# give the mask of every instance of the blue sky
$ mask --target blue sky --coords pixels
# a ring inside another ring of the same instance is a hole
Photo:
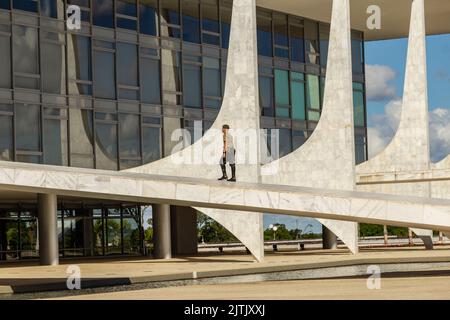
[[[431,36],[427,37],[427,59],[428,75],[429,97],[429,104],[430,110],[438,108],[450,108],[450,35]],[[390,82],[395,86],[398,96],[401,97],[403,92],[403,85],[408,41],[405,37],[404,39],[381,41],[366,42],[365,47],[365,52],[366,64],[371,65],[384,65],[389,67],[395,71],[395,79]],[[371,125],[372,115],[384,112],[384,107],[387,101],[369,101],[367,106],[369,125]]]

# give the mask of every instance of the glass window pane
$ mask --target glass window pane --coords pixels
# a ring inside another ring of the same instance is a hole
[[[93,16],[93,23],[94,25],[108,28],[113,28],[114,26],[113,13],[113,0],[94,0],[96,1],[92,1],[93,7],[92,6]]]
[[[196,0],[183,0],[182,4],[183,12],[183,40],[186,41],[196,43],[200,43],[200,30],[199,7],[199,2]]]
[[[42,58],[42,81],[43,91],[48,93],[59,94],[66,94],[65,57],[65,47],[58,44],[53,43],[41,42]]]
[[[132,19],[128,19],[119,17],[117,19],[117,27],[120,28],[132,30],[136,30],[137,28],[137,21]]]
[[[68,35],[68,45],[69,79],[76,80],[81,80],[88,81],[92,80],[91,71],[91,42],[89,37],[82,36],[76,35]]]
[[[122,226],[123,233],[123,247],[125,254],[138,254],[140,249],[139,225],[134,218],[123,218],[123,228]]]
[[[359,164],[363,162],[367,161],[367,140],[365,136],[364,135],[356,134],[355,136],[355,140],[356,164]]]
[[[67,131],[67,120],[63,119],[45,119],[44,124],[43,142],[44,144],[44,163],[52,165],[62,165],[66,166],[68,164]]]
[[[279,129],[279,141],[280,139],[279,146],[279,156],[280,158],[288,154],[292,151],[292,145],[291,130],[289,129]]]
[[[32,12],[37,12],[37,1],[35,0],[13,0],[13,8],[16,9]]]
[[[13,39],[14,61],[14,71],[17,72],[32,74],[39,74],[39,63],[38,40],[38,34],[37,29],[25,26],[13,25]]]
[[[273,16],[274,30],[275,44],[281,46],[288,47],[288,34],[287,19],[287,15],[275,14]]]
[[[319,121],[320,117],[320,112],[318,111],[308,111],[308,120],[313,121]]]
[[[293,150],[295,150],[301,146],[306,142],[307,138],[307,131],[301,131],[293,130],[292,133],[292,138]]]
[[[321,26],[320,39],[320,63],[323,68],[326,68],[328,56],[329,36],[329,32],[326,30],[322,30],[324,27]]]
[[[16,140],[16,146],[17,150],[26,151],[40,151],[40,105],[15,104],[15,118]]]
[[[285,118],[289,118],[289,109],[287,108],[283,108],[277,107],[276,110],[276,117]]]
[[[320,103],[319,82],[319,77],[317,76],[308,74],[306,77],[307,82],[307,90],[306,105],[308,109],[313,109],[320,110]]]
[[[318,62],[319,44],[318,23],[312,21],[306,20],[305,23],[305,39],[306,59],[306,63],[317,64]]]
[[[291,25],[290,29],[291,49],[291,60],[303,63],[305,59],[304,58],[304,32],[303,27],[298,26],[294,25]]]
[[[181,66],[180,60],[181,62],[180,52],[173,51],[165,49],[161,49],[161,55],[163,86],[163,90],[166,91],[177,92],[181,92],[181,75],[180,64]]]
[[[75,109],[69,109],[70,139],[70,148],[71,166],[86,168],[94,168],[93,135],[93,119],[91,110]]]
[[[118,170],[117,155],[117,124],[103,123],[97,122],[96,125],[96,169],[114,170]]]
[[[354,90],[353,92],[354,110],[354,116],[355,126],[365,126],[365,119],[364,96],[363,92]]]
[[[208,96],[221,97],[221,79],[220,64],[220,60],[215,58],[203,57],[203,79],[204,95]]]
[[[131,86],[138,86],[138,66],[137,59],[138,55],[137,46],[133,44],[121,43],[117,43],[117,54],[118,82],[119,84]]]
[[[202,104],[201,91],[201,71],[200,66],[194,65],[184,64],[183,69],[183,103],[185,107],[201,108]]]
[[[137,15],[137,11],[136,0],[116,0],[116,13],[134,17],[138,16]]]
[[[259,88],[260,104],[261,108],[272,108],[273,106],[273,78],[260,76],[259,79]]]
[[[257,36],[258,54],[265,56],[272,57],[273,53],[272,46],[272,24],[270,19],[265,18],[258,16],[257,19]]]
[[[115,99],[115,82],[114,53],[103,51],[94,51],[94,88],[95,96],[99,98],[111,99]]]
[[[291,90],[292,112],[292,118],[296,120],[305,120],[305,92],[304,83],[302,82],[291,81]],[[296,73],[291,73],[294,74]]]
[[[6,36],[0,35],[0,57],[2,57],[2,72],[0,72],[0,88],[11,88],[11,65],[10,42],[10,37]]]
[[[160,128],[144,127],[143,130],[143,151],[144,163],[149,163],[157,160],[161,158],[160,143],[161,138],[160,137]]]
[[[140,143],[140,120],[139,115],[133,114],[119,114],[120,141],[120,157],[140,157],[141,152]]]
[[[222,41],[222,48],[228,49],[229,45],[229,41],[231,28],[231,19],[232,13],[231,8],[225,7],[221,7],[221,13]]]
[[[8,116],[0,115],[0,160],[7,160],[5,161],[13,160],[13,120],[12,116]]]
[[[218,5],[217,0],[202,0],[202,30],[219,33],[220,32],[219,25],[219,20]]]
[[[64,19],[64,1],[62,0],[40,0],[40,9],[41,15],[48,17],[62,19]]]
[[[288,106],[290,105],[289,100],[289,84],[288,71],[284,70],[275,69],[275,102],[276,106]]]
[[[140,0],[140,32],[149,35],[158,36],[158,19],[157,0]]]
[[[161,23],[165,23],[169,24],[180,25],[180,15],[179,0],[162,0],[161,3],[160,13],[161,15]]]
[[[364,73],[363,72],[363,44],[362,40],[354,39],[352,41],[352,63],[353,73],[360,74]]]
[[[9,10],[10,8],[10,0],[0,0],[0,8],[3,9]]]
[[[161,104],[160,79],[160,69],[159,60],[150,59],[142,58],[140,67],[141,69],[141,83],[142,101],[147,103],[156,104]]]
[[[208,44],[219,46],[220,44],[220,37],[217,35],[213,35],[205,33],[203,33],[202,38],[203,43]]]

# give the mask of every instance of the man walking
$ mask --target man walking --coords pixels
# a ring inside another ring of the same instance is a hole
[[[226,180],[232,182],[236,182],[236,174],[235,155],[236,151],[235,150],[233,138],[229,133],[229,129],[230,129],[229,125],[224,124],[222,128],[223,138],[223,152],[222,157],[220,161],[220,165],[222,172],[222,177],[217,180]],[[228,179],[226,168],[226,163],[229,162],[232,172],[232,178]]]

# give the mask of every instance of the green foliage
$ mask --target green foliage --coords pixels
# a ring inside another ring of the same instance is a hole
[[[382,225],[378,225],[368,224],[361,223],[359,226],[360,234],[360,236],[364,237],[377,236],[383,236],[384,234],[383,227]],[[391,226],[386,227],[388,231],[388,235],[391,235],[401,237],[408,237],[408,228]]]
[[[153,229],[152,227],[148,227],[144,232],[144,238],[146,243],[151,243],[153,239]]]
[[[199,212],[198,214],[197,221],[198,232],[199,242],[203,241],[206,243],[214,243],[235,242],[239,241],[227,230],[221,225],[217,222],[211,218]]]
[[[264,231],[264,240],[267,241],[291,240],[306,239],[314,239],[321,238],[321,234],[306,233],[308,234],[302,234],[302,230],[298,229],[288,230],[284,224],[274,224],[277,228],[276,232],[269,228]]]

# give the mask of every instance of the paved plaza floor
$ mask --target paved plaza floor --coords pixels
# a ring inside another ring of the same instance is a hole
[[[240,253],[212,254],[205,254],[189,257],[179,257],[169,260],[156,260],[144,257],[124,258],[62,260],[60,266],[38,266],[37,262],[11,263],[0,264],[0,294],[67,289],[68,267],[72,265],[79,266],[82,288],[180,280],[190,280],[249,275],[304,270],[319,270],[325,268],[335,268],[362,265],[424,263],[450,263],[450,246],[436,246],[435,250],[427,251],[422,247],[364,249],[359,255],[351,255],[348,250],[317,250],[268,252],[263,263],[256,263],[250,255]],[[361,286],[367,290],[364,279],[338,280],[308,280],[277,282],[226,284],[208,286],[208,298],[227,298],[234,292],[241,292],[235,298],[293,298],[300,298],[307,294],[308,298],[321,297],[333,297],[332,284],[336,284],[336,290],[342,290],[342,295],[358,293],[357,286]],[[151,299],[162,298],[207,298],[202,293],[203,284],[194,286],[172,287],[151,290],[154,294],[148,295],[143,291],[133,294],[129,291],[123,296],[118,293],[97,297],[112,298],[147,298]],[[450,292],[450,278],[442,275],[436,278],[430,277],[430,289],[441,281],[442,288]],[[396,290],[407,284],[408,279],[402,277],[397,282],[390,278],[383,289]],[[317,283],[323,284],[322,291],[315,289],[307,293],[301,291],[306,288]],[[219,290],[226,285],[229,296]],[[278,287],[286,286],[286,290],[274,290]],[[175,297],[172,292],[178,292]],[[422,270],[430,269],[425,266]],[[373,292],[374,297],[378,294]]]

